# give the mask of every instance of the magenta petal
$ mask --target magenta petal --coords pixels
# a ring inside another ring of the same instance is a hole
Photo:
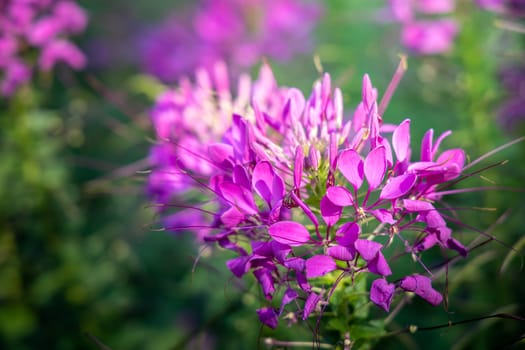
[[[72,68],[76,70],[82,69],[86,64],[86,58],[79,48],[69,41],[61,39],[57,39],[52,41],[44,46],[39,57],[39,64],[43,71],[50,71],[58,62],[64,62]]]
[[[438,242],[437,238],[435,234],[429,234],[423,238],[418,244],[414,246],[414,251],[418,252],[425,251],[431,248]]]
[[[324,220],[328,226],[332,226],[338,221],[341,216],[342,211],[342,207],[334,204],[325,196],[320,200],[320,206],[321,214]]]
[[[468,253],[467,249],[463,246],[460,242],[453,238],[449,238],[447,242],[446,246],[450,249],[456,250],[461,256],[466,257]]]
[[[461,149],[452,149],[443,152],[438,158],[436,162],[441,165],[444,165],[445,172],[444,177],[444,181],[448,181],[454,179],[460,175],[465,163],[465,152]]]
[[[253,272],[259,283],[260,284],[266,299],[270,301],[273,297],[273,293],[275,292],[274,281],[272,277],[271,272],[269,269],[265,268],[259,268]]]
[[[237,226],[240,222],[244,220],[245,216],[245,215],[234,206],[231,206],[230,208],[222,213],[220,217],[221,222],[227,227],[232,227]]]
[[[416,274],[403,278],[400,282],[400,287],[405,290],[412,292],[419,296],[431,304],[435,306],[442,302],[442,295],[438,292],[432,288],[431,281],[428,277]]]
[[[305,260],[301,258],[297,257],[293,257],[289,259],[288,259],[284,262],[284,266],[289,269],[291,269],[297,272],[299,272],[304,271],[305,267]]]
[[[270,207],[274,206],[278,200],[284,196],[285,190],[284,183],[281,177],[276,174],[271,164],[268,161],[258,162],[253,171],[252,180],[252,185],[259,196],[265,200]]]
[[[283,244],[276,241],[275,241],[270,242],[270,243],[272,250],[273,255],[280,263],[284,263],[285,260],[288,255],[292,250],[288,245]]]
[[[388,276],[392,274],[392,272],[386,260],[381,252],[379,251],[374,259],[371,260],[368,264],[368,269],[370,272],[378,274],[384,276]]]
[[[297,292],[294,290],[290,288],[288,288],[285,292],[282,299],[279,314],[281,314],[282,313],[285,306],[294,300],[299,296]]]
[[[355,243],[355,247],[357,251],[358,251],[365,261],[369,262],[370,261],[375,258],[378,253],[382,247],[382,244],[372,241],[364,239],[358,239]]]
[[[395,288],[395,284],[389,284],[386,280],[382,279],[377,279],[372,282],[370,293],[370,299],[373,303],[382,308],[387,312],[389,311],[390,305],[393,298]]]
[[[232,169],[233,165],[232,161],[233,157],[233,150],[232,146],[227,144],[221,143],[215,143],[208,146],[208,156],[211,162],[220,168],[225,170]]]
[[[374,89],[369,76],[366,73],[363,77],[362,84],[362,100],[364,103],[366,107],[370,108],[371,105],[375,102],[376,102],[377,95],[377,91]]]
[[[403,205],[406,210],[410,212],[424,212],[432,210],[436,210],[435,209],[431,203],[425,201],[415,200],[414,200],[407,199],[403,200]]]
[[[379,222],[383,223],[387,223],[391,225],[395,224],[397,221],[393,216],[392,212],[393,211],[382,208],[378,209],[377,209],[369,211],[369,213],[373,215]]]
[[[303,171],[304,158],[304,153],[302,147],[302,145],[298,145],[296,150],[294,166],[294,187],[296,188],[300,188],[301,186]]]
[[[292,246],[299,246],[309,241],[310,239],[310,235],[307,229],[301,224],[291,221],[282,221],[276,223],[269,227],[268,231],[270,236],[278,242]]]
[[[434,209],[420,214],[424,216],[424,220],[429,228],[439,228],[444,227],[446,226],[446,222],[438,211]]]
[[[223,182],[219,185],[220,191],[223,196],[230,204],[235,205],[239,209],[243,211],[248,214],[254,215],[258,213],[257,208],[254,201],[252,193],[248,190],[240,185],[229,182]]]
[[[341,152],[338,158],[337,162],[337,166],[340,171],[343,175],[353,186],[356,191],[361,187],[363,181],[364,175],[363,161],[360,156],[356,151],[351,149],[348,149]]]
[[[326,197],[334,204],[341,207],[353,205],[353,201],[352,194],[345,187],[339,186],[332,186],[327,189],[326,193]]]
[[[431,162],[433,158],[433,129],[429,129],[425,134],[422,140],[420,157],[422,162]]]
[[[360,233],[360,227],[357,223],[353,222],[347,222],[341,226],[336,232],[336,239],[338,243],[343,246],[349,247],[353,247],[354,244],[358,238]]]
[[[336,263],[331,257],[324,255],[316,255],[306,260],[305,266],[306,268],[306,276],[308,279],[322,276],[336,269],[337,267]]]
[[[392,143],[398,162],[402,162],[409,159],[410,153],[410,119],[406,119],[394,130],[392,138]]]
[[[355,255],[355,249],[349,247],[338,245],[336,246],[332,246],[327,249],[327,254],[333,258],[338,260],[345,261],[349,261],[354,259]]]
[[[366,121],[367,111],[365,110],[365,106],[363,102],[360,102],[356,108],[353,115],[352,121],[352,125],[355,132],[357,133],[360,131],[364,130],[365,124],[366,126]]]
[[[232,173],[233,177],[233,182],[238,185],[240,185],[243,189],[250,190],[251,190],[251,183],[249,177],[249,176],[245,167],[240,165],[235,165]],[[252,197],[250,191],[250,197]]]
[[[386,170],[386,156],[385,149],[382,145],[372,150],[368,155],[365,160],[364,165],[364,173],[367,180],[369,184],[369,191],[375,190],[381,183],[385,174]]]
[[[249,261],[249,256],[242,256],[226,261],[226,265],[231,272],[237,277],[239,278],[241,277],[248,271],[249,267],[248,263]]]
[[[380,199],[387,199],[391,200],[399,198],[407,194],[412,188],[416,182],[417,176],[413,174],[404,174],[390,179],[383,188],[380,195]]]
[[[311,292],[308,297],[305,303],[303,313],[303,320],[306,320],[311,313],[315,308],[320,300],[320,296],[313,292]]]
[[[261,322],[265,325],[273,329],[277,328],[278,322],[278,316],[276,312],[273,308],[263,307],[265,308],[257,309],[256,311]]]

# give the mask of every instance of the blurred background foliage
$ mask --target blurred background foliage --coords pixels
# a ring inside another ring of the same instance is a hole
[[[78,2],[90,12],[90,26],[79,43],[87,53],[90,68],[77,74],[60,68],[54,76],[42,74],[10,100],[0,100],[0,349],[88,349],[105,348],[99,341],[114,349],[233,349],[266,348],[263,338],[310,341],[313,332],[304,325],[290,328],[283,324],[274,332],[261,327],[254,311],[260,292],[251,280],[236,281],[226,269],[224,252],[197,251],[190,236],[152,230],[156,219],[144,194],[146,159],[152,136],[147,113],[162,85],[140,73],[133,39],[142,29],[164,17],[168,6],[188,6],[182,2],[113,0]],[[424,131],[432,126],[438,134],[451,128],[455,132],[445,145],[465,147],[472,160],[523,133],[523,128],[508,136],[497,125],[494,113],[503,94],[497,80],[497,68],[522,50],[524,36],[493,27],[494,15],[475,8],[470,1],[460,1],[456,15],[462,29],[453,51],[443,56],[407,57],[409,67],[383,118],[388,122],[398,122],[408,117],[412,119],[412,138],[416,150]],[[510,247],[523,252],[523,189],[525,148],[522,142],[484,161],[478,169],[508,158],[509,162],[467,181],[470,186],[491,185],[513,187],[519,190],[468,193],[450,198],[452,207],[494,207],[494,211],[468,210],[461,213],[469,224],[493,235],[506,245],[493,241],[474,250],[466,262],[458,261],[448,271],[448,307],[433,308],[417,299],[407,306],[386,326],[390,332],[412,325],[426,327],[501,313],[524,315],[525,286],[519,257]],[[314,63],[314,55],[343,90],[346,109],[352,110],[360,99],[361,77],[368,72],[382,95],[399,61],[398,25],[380,22],[383,1],[333,0],[326,2],[325,12],[315,32],[316,50],[287,64],[271,63],[280,84],[299,86],[307,95],[313,80],[320,76]],[[502,319],[491,319],[428,331],[421,331],[382,338],[377,347],[384,349],[493,349],[513,342],[525,333],[524,323]],[[479,243],[486,239],[476,232],[456,226],[462,241]],[[382,318],[382,311],[372,308],[372,314]]]

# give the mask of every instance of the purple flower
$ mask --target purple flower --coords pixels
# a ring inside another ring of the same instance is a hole
[[[428,15],[445,15],[452,12],[455,7],[455,0],[416,0],[412,1],[394,0],[389,0],[389,9],[392,17],[395,21],[400,22],[402,26],[401,37],[401,44],[414,54],[426,55],[443,53],[451,50],[453,43],[458,31],[458,24],[452,19],[444,17],[438,18],[427,18]]]
[[[361,98],[350,120],[344,120],[342,91],[333,88],[328,73],[315,83],[308,99],[296,88],[279,88],[268,65],[263,65],[257,80],[253,83],[246,77],[240,78],[237,97],[230,92],[228,75],[223,64],[218,64],[211,73],[205,70],[198,71],[195,83],[182,79],[179,89],[163,93],[151,113],[159,144],[152,148],[150,157],[153,168],[149,181],[150,194],[159,206],[169,230],[192,229],[201,242],[214,243],[236,255],[226,263],[233,275],[240,278],[249,273],[254,275],[266,302],[277,307],[263,307],[257,311],[263,324],[274,328],[285,307],[294,309],[292,319],[306,319],[324,310],[335,287],[328,282],[370,273],[381,276],[371,284],[370,299],[385,311],[389,310],[396,286],[384,279],[399,270],[393,255],[396,246],[403,246],[402,255],[410,255],[422,265],[425,251],[435,246],[466,256],[467,251],[448,226],[439,203],[446,193],[440,189],[450,181],[458,179],[463,171],[466,157],[462,149],[440,150],[441,141],[451,133],[447,131],[435,140],[430,129],[422,139],[419,160],[412,160],[410,119],[395,126],[385,126],[378,111],[376,90],[367,75],[363,77]],[[402,278],[398,285],[403,290],[415,293],[434,305],[439,304],[441,295],[432,288],[428,278],[417,274]],[[183,208],[182,212],[171,213],[177,207]]]
[[[525,2],[522,0],[476,0],[477,5],[484,9],[492,11],[511,17],[522,17],[525,13]]]
[[[395,288],[395,284],[390,284],[384,279],[377,279],[373,281],[370,291],[370,298],[373,303],[382,308],[387,312],[389,311],[390,307],[393,297]]]
[[[230,69],[236,73],[243,68],[251,66],[257,62],[264,56],[285,62],[297,54],[311,51],[310,34],[322,11],[320,4],[306,3],[296,0],[201,0],[193,10],[169,16],[164,22],[144,33],[140,39],[141,59],[145,71],[156,76],[163,81],[172,82],[184,75],[193,72],[197,67],[212,68],[215,61],[222,60],[228,62]]]
[[[432,288],[431,281],[428,277],[416,274],[409,276],[405,277],[400,281],[399,286],[406,291],[413,292],[434,306],[439,305],[443,299],[442,295],[438,292]]]
[[[43,47],[39,61],[40,68],[44,71],[49,71],[59,62],[63,62],[72,68],[77,70],[83,68],[86,63],[86,59],[84,55],[76,46],[69,42],[64,40],[56,40]]]
[[[4,70],[4,77],[0,81],[0,93],[5,96],[9,96],[13,94],[19,86],[27,81],[31,78],[31,69],[24,63],[14,58],[9,60],[4,63],[0,62],[0,70]]]
[[[29,45],[39,50],[38,65],[44,71],[50,70],[59,62],[64,62],[70,67],[77,70],[82,69],[86,63],[85,55],[73,44],[66,39],[70,36],[82,32],[87,24],[87,13],[74,2],[69,0],[53,1],[38,1],[12,0],[3,5],[0,14],[0,74],[3,73],[1,93],[7,96],[15,92],[19,86],[30,80],[31,66],[36,66],[31,57],[25,57],[25,47]]]
[[[401,37],[402,44],[408,49],[414,53],[427,55],[440,53],[449,51],[452,48],[453,42],[458,31],[457,25],[453,20],[443,19],[444,20],[423,21],[419,21],[408,23],[403,26]]]

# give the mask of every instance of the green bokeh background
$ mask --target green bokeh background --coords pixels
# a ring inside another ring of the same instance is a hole
[[[232,256],[222,251],[198,251],[189,235],[152,230],[156,219],[144,193],[146,158],[153,135],[146,115],[160,86],[138,73],[132,35],[146,24],[159,20],[168,12],[167,8],[188,5],[178,1],[172,5],[159,0],[79,1],[90,13],[90,28],[79,41],[96,63],[82,73],[73,73],[61,67],[54,76],[41,74],[12,100],[0,102],[0,349],[98,349],[106,345],[112,349],[264,349],[263,338],[311,341],[313,332],[304,325],[289,328],[283,323],[275,332],[261,327],[255,313],[260,293],[253,281],[233,278],[223,263]],[[498,127],[494,111],[503,96],[496,75],[499,65],[523,57],[523,35],[504,31],[493,26],[494,15],[477,10],[469,1],[459,1],[455,15],[462,28],[454,50],[444,56],[408,57],[408,69],[385,114],[384,121],[395,123],[412,118],[412,141],[416,150],[424,131],[433,127],[438,134],[451,128],[455,133],[445,141],[447,147],[464,147],[472,159],[524,133],[522,128],[507,136]],[[367,72],[382,95],[404,51],[398,44],[399,25],[380,22],[383,1],[326,0],[325,14],[315,32],[316,54],[334,82],[343,89],[346,111],[354,108],[360,99],[361,78]],[[386,329],[393,331],[412,325],[426,327],[502,313],[525,316],[523,270],[509,248],[493,241],[472,252],[470,257],[449,269],[448,309],[431,307],[416,298],[396,316]],[[450,197],[450,204],[456,207],[494,207],[493,211],[462,211],[465,221],[523,252],[523,191],[525,148],[522,142],[482,162],[480,168],[508,158],[509,162],[483,174],[494,184],[518,189],[514,191],[475,192]],[[406,333],[382,339],[376,347],[382,349],[495,349],[513,342],[525,333],[524,322],[504,319],[490,319],[435,330]],[[288,64],[271,63],[280,84],[300,87],[306,95],[318,74],[311,54]],[[480,234],[456,226],[459,238],[468,243]],[[486,180],[475,176],[462,186],[491,185]],[[374,309],[374,317],[384,317],[381,310]]]

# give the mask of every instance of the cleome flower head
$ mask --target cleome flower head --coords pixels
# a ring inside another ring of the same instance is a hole
[[[385,124],[378,108],[378,94],[367,74],[363,78],[361,99],[348,119],[344,116],[341,90],[332,88],[330,76],[326,73],[315,83],[308,99],[298,89],[278,87],[268,65],[263,65],[259,78],[252,84],[245,76],[240,79],[237,97],[231,97],[224,64],[219,64],[213,74],[198,72],[195,85],[184,79],[179,88],[162,95],[151,113],[158,140],[151,153],[153,169],[150,178],[150,193],[162,210],[166,230],[193,230],[203,244],[216,244],[234,254],[226,266],[238,278],[251,274],[258,283],[265,301],[257,313],[264,324],[274,329],[284,312],[288,318],[305,320],[323,310],[340,280],[354,281],[361,275],[375,276],[370,289],[370,301],[387,312],[398,293],[411,292],[433,305],[441,304],[442,295],[432,287],[432,274],[423,262],[425,251],[438,247],[466,256],[468,251],[454,236],[439,205],[445,193],[443,187],[460,177],[465,166],[465,152],[460,149],[441,150],[441,143],[451,132],[445,132],[435,140],[433,129],[424,134],[419,152],[412,152],[410,122],[407,118],[398,125]],[[412,258],[414,273],[408,276],[399,275],[393,253],[396,245],[405,248],[398,256]],[[168,210],[171,206],[185,210]]]

